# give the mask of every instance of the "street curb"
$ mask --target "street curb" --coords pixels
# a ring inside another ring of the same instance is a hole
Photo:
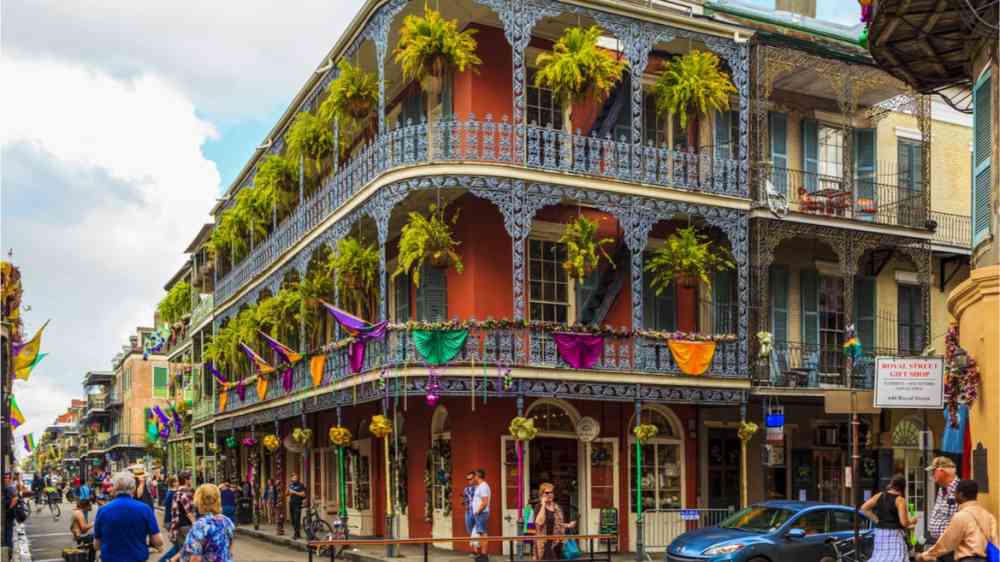
[[[278,536],[248,527],[238,527],[234,530],[236,534],[245,536],[280,546],[284,546],[302,552],[307,552],[306,541],[297,541],[285,536]],[[383,558],[376,557],[352,551],[345,551],[337,555],[338,559],[349,560],[353,562],[385,562]]]

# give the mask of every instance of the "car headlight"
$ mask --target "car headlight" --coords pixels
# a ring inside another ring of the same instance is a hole
[[[728,554],[739,551],[747,545],[740,543],[729,544],[710,547],[701,554],[708,556],[712,556]]]

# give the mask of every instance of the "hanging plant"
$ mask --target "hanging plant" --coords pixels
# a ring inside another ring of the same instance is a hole
[[[536,437],[538,431],[534,424],[534,419],[519,416],[512,419],[509,425],[509,434],[517,441],[530,441]]]
[[[483,61],[476,55],[477,43],[473,36],[477,30],[472,28],[459,32],[457,20],[445,20],[439,12],[425,5],[424,15],[409,15],[404,18],[394,55],[395,61],[401,68],[405,80],[419,80],[426,92],[435,94],[441,91],[441,81],[449,67],[461,71],[478,66]]]
[[[316,115],[308,112],[299,112],[285,136],[287,147],[288,160],[293,164],[298,162],[300,158],[311,165],[307,169],[317,174],[321,172],[323,160],[327,158],[332,154],[333,146],[333,132],[331,122]]]
[[[773,334],[766,331],[761,331],[756,334],[759,345],[758,357],[764,359],[769,358],[773,350]]]
[[[386,437],[392,433],[393,429],[392,423],[385,415],[374,415],[369,425],[369,429],[373,436],[380,439]]]
[[[332,426],[329,431],[329,439],[332,444],[339,447],[346,447],[350,445],[353,439],[351,432],[347,428],[340,426]]]
[[[278,216],[286,214],[296,204],[298,196],[298,163],[288,158],[274,154],[267,156],[259,166],[254,177],[253,204],[259,211],[265,211],[268,223],[270,223],[272,207],[277,209]]]
[[[225,442],[227,448],[231,449],[235,449],[238,445],[238,441],[236,437],[232,435],[226,437]]]
[[[566,225],[559,242],[566,246],[567,256],[562,265],[569,277],[581,281],[597,268],[602,255],[612,267],[615,267],[611,258],[603,247],[614,242],[614,238],[605,238],[597,241],[595,237],[598,227],[597,223],[580,214],[576,220]]]
[[[354,237],[346,237],[338,242],[336,252],[330,257],[329,270],[336,273],[336,279],[342,304],[358,314],[364,314],[364,311],[374,311],[377,300],[378,274],[380,267],[380,258],[378,248],[373,244],[365,246]]]
[[[410,273],[414,285],[420,287],[420,272],[426,263],[437,268],[453,267],[458,273],[462,273],[464,267],[460,256],[455,249],[461,244],[452,237],[452,225],[456,224],[459,216],[458,209],[449,221],[445,216],[443,207],[432,203],[427,216],[415,211],[409,213],[409,222],[403,226],[398,245],[398,266],[392,277],[405,273]]]
[[[269,333],[271,337],[282,339],[298,337],[300,318],[302,307],[302,296],[294,287],[284,287],[275,294],[260,301],[256,307],[256,318],[258,327]]]
[[[650,439],[654,438],[658,433],[658,427],[652,424],[641,424],[633,428],[633,433],[636,439],[641,443],[645,443]]]
[[[728,75],[721,70],[719,58],[713,53],[697,50],[693,50],[685,55],[676,58],[667,63],[655,83],[653,91],[656,98],[656,110],[658,116],[675,115],[679,117],[681,127],[688,129],[688,146],[696,146],[697,117],[717,111],[729,110],[730,104],[730,96],[737,92]],[[691,117],[692,127],[687,128]]]
[[[208,449],[213,453],[217,452],[218,450],[218,444],[214,442],[210,442],[209,444],[208,442]]]
[[[705,235],[698,233],[693,226],[679,229],[668,237],[664,244],[654,252],[644,269],[652,274],[650,285],[660,294],[675,280],[685,287],[695,287],[699,281],[711,286],[710,272],[730,270],[736,266],[728,250],[722,246],[718,246]]]
[[[597,46],[602,32],[598,26],[586,27],[569,27],[556,42],[551,52],[540,53],[536,59],[535,86],[550,89],[563,105],[563,131],[572,131],[571,113],[572,103],[587,97],[602,100],[608,95],[620,78],[626,66],[625,61],[621,60],[611,51]]]
[[[191,285],[186,281],[181,281],[173,285],[157,306],[157,313],[161,322],[172,324],[180,321],[185,317],[189,315],[191,311],[192,291]]]
[[[268,434],[263,438],[262,442],[264,447],[267,451],[272,453],[278,450],[280,446],[280,441],[277,435],[272,434]]]
[[[330,83],[327,96],[321,104],[318,113],[328,122],[332,122],[334,118],[339,118],[343,127],[344,121],[359,122],[364,121],[378,102],[378,81],[375,74],[368,72],[346,60],[341,60],[338,66],[339,72],[337,78]]]
[[[312,435],[312,430],[307,428],[295,428],[292,433],[292,439],[297,443],[303,445],[307,445],[311,441]]]

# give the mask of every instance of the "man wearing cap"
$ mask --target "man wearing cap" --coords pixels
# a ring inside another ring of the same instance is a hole
[[[940,456],[933,459],[932,463],[926,469],[931,475],[938,488],[935,504],[929,518],[926,532],[929,544],[935,544],[944,533],[958,509],[958,504],[956,496],[956,490],[959,481],[956,476],[956,465],[949,457]],[[944,554],[937,559],[946,562],[954,562],[952,554]]]

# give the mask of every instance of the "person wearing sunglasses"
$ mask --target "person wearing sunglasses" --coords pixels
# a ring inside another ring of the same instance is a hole
[[[575,529],[576,522],[565,522],[562,510],[555,500],[554,487],[552,483],[545,482],[540,485],[539,490],[540,505],[535,518],[536,540],[534,544],[534,560],[558,560],[562,558],[561,553],[562,543],[558,540],[545,540],[545,537],[564,536],[566,529]]]

